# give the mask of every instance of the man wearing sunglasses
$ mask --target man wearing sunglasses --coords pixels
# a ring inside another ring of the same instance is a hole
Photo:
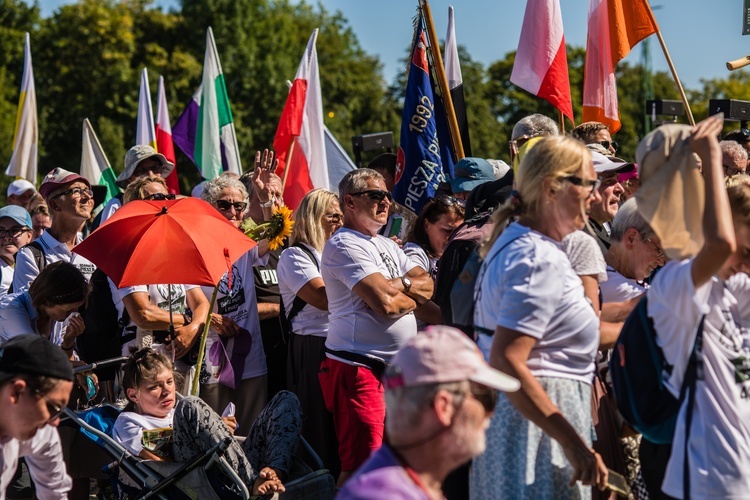
[[[618,148],[618,144],[613,140],[606,124],[598,122],[584,122],[576,127],[571,131],[571,135],[585,144],[598,144],[608,151],[607,156],[614,156],[617,152]]]
[[[36,489],[36,499],[65,499],[73,483],[66,471],[59,435],[56,428],[60,420],[60,414],[68,402],[74,379],[71,363],[61,349],[37,335],[21,335],[0,345],[0,436],[0,497],[4,497],[6,490],[14,476],[20,458],[24,457]]]
[[[393,358],[383,377],[387,414],[387,439],[382,446],[357,472],[338,495],[342,499],[385,498],[443,498],[441,486],[449,472],[474,457],[484,452],[486,445],[485,432],[495,408],[498,391],[514,392],[521,386],[518,380],[490,367],[484,359],[475,343],[460,331],[446,326],[432,326],[406,342]]]
[[[618,176],[620,174],[631,172],[635,169],[635,165],[615,157],[608,157],[592,149],[592,158],[598,178],[598,184],[597,188],[600,198],[593,201],[589,214],[589,226],[596,235],[603,254],[607,252],[610,245],[611,223],[618,211],[620,203],[620,198],[624,191],[623,186],[619,183]]]
[[[95,265],[87,259],[73,252],[72,248],[83,240],[81,232],[85,223],[90,219],[94,204],[93,194],[89,181],[80,175],[58,167],[49,172],[45,177],[38,192],[45,198],[51,217],[51,226],[36,240],[18,251],[12,289],[16,292],[26,289],[37,276],[43,267],[53,262],[64,261],[73,264],[88,280],[96,269]]]
[[[385,408],[379,374],[401,345],[418,332],[413,311],[432,297],[433,283],[427,271],[414,263],[394,241],[377,233],[387,221],[392,198],[381,175],[374,170],[365,168],[348,172],[339,184],[339,197],[345,224],[327,242],[322,253],[321,273],[326,286],[329,310],[329,329],[326,342],[326,358],[321,365],[320,380],[326,406],[333,413],[342,470],[338,484],[342,485],[382,442],[385,416]]]

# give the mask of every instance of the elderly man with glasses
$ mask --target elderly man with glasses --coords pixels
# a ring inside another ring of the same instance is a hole
[[[81,176],[58,167],[49,172],[42,182],[39,192],[45,199],[52,217],[51,226],[38,238],[18,251],[12,289],[16,292],[26,289],[36,277],[44,266],[53,262],[62,261],[71,262],[88,280],[96,269],[95,265],[87,259],[73,252],[73,247],[82,241],[81,229],[91,216],[94,204],[93,194],[89,181]]]
[[[747,169],[748,159],[748,151],[739,142],[731,140],[723,140],[719,143],[722,151],[722,159],[725,178],[739,174],[745,174]]]
[[[381,174],[371,169],[360,169],[347,173],[339,184],[339,197],[344,217],[344,226],[327,241],[322,254],[321,273],[326,286],[329,310],[329,328],[326,344],[326,358],[321,365],[320,380],[326,407],[332,412],[339,445],[342,472],[339,478],[340,485],[382,444],[385,416],[385,407],[379,375],[402,344],[418,333],[413,311],[432,297],[433,283],[427,271],[416,264],[390,239],[377,233],[387,220],[392,197]]]
[[[596,236],[603,254],[607,251],[610,245],[610,236],[611,232],[610,223],[615,217],[618,211],[624,188],[619,182],[618,175],[624,173],[631,172],[635,169],[635,165],[615,157],[608,157],[598,152],[589,145],[592,152],[592,158],[599,182],[596,188],[601,198],[592,203],[589,215],[589,226]]]

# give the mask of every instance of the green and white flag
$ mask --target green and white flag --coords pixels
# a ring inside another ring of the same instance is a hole
[[[105,203],[119,193],[119,189],[116,184],[116,176],[105,154],[89,120],[86,118],[83,122],[82,145],[82,154],[80,170],[80,175],[86,178],[93,185],[99,184],[107,187],[107,192]]]

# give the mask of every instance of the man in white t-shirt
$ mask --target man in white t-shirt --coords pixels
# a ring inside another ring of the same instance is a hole
[[[71,262],[88,280],[96,269],[95,265],[87,259],[73,252],[73,247],[82,241],[81,231],[85,223],[90,217],[94,205],[93,194],[88,180],[79,175],[57,167],[46,175],[38,191],[46,200],[52,219],[52,226],[33,242],[41,247],[44,265],[59,261]],[[17,252],[13,283],[14,292],[25,290],[38,275],[41,270],[31,249],[27,246]]]
[[[326,286],[329,309],[329,330],[326,343],[327,359],[321,364],[320,381],[327,408],[333,413],[338,440],[342,471],[338,481],[341,486],[382,442],[385,412],[383,389],[376,372],[382,370],[401,345],[416,334],[417,328],[413,310],[430,299],[433,291],[433,283],[427,271],[418,266],[391,240],[377,233],[386,222],[392,198],[381,175],[372,169],[360,169],[348,173],[339,184],[340,203],[344,214],[344,225],[325,245],[322,256],[321,273]]]
[[[73,483],[66,471],[59,435],[55,428],[60,420],[61,409],[67,405],[73,384],[73,373],[71,364],[61,349],[37,335],[21,335],[0,345],[0,436],[0,498],[5,498],[6,491],[15,473],[19,458],[24,457],[36,489],[36,497],[42,500],[53,499],[65,499]]]

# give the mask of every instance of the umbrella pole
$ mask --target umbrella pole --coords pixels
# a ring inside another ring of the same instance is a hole
[[[217,296],[218,290],[218,286],[216,286],[213,291],[210,303],[208,315],[207,315],[200,341],[200,346],[196,365],[196,369],[191,390],[191,395],[197,396],[199,391],[199,383],[202,364],[205,357],[205,351],[212,313]]]

